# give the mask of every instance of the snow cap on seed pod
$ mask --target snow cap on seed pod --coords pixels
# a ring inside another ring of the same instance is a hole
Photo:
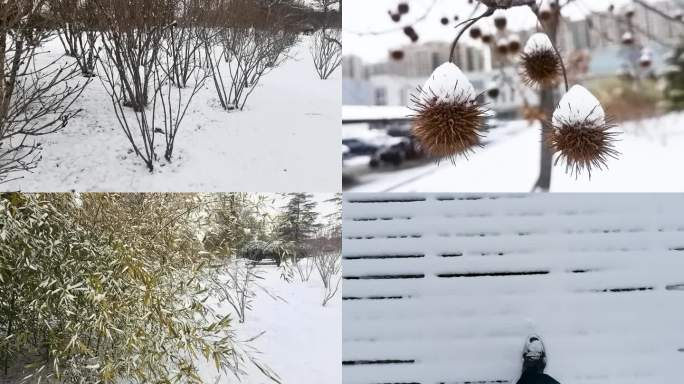
[[[551,41],[547,35],[543,33],[534,33],[528,40],[521,55],[521,65],[520,74],[524,83],[531,87],[538,88],[550,88],[558,85],[562,74],[562,64],[552,45]]]
[[[626,45],[631,45],[635,42],[633,34],[630,32],[626,32],[622,35],[621,39],[622,43]]]
[[[585,88],[579,85],[575,85],[565,94],[554,112],[551,124],[551,133],[549,137],[549,145],[560,154],[557,161],[563,160],[566,165],[566,171],[577,175],[586,170],[590,176],[593,168],[603,169],[607,165],[608,158],[617,158],[619,152],[615,150],[613,144],[617,132],[611,131],[615,127],[608,119],[598,99]]]
[[[478,96],[473,86],[462,71],[455,64],[447,62],[437,68],[423,86],[412,97],[411,109],[415,112],[412,131],[423,149],[435,157],[449,157],[452,161],[459,155],[465,155],[481,144],[481,137],[484,129],[487,110],[480,105],[476,100]]]

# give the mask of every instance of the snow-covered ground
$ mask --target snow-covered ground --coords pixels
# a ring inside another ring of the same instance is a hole
[[[275,300],[266,293],[259,293],[253,304],[253,310],[247,313],[245,324],[234,323],[238,328],[238,334],[244,341],[265,331],[252,345],[261,352],[257,357],[279,375],[283,384],[300,384],[341,383],[341,297],[340,293],[324,307],[322,306],[323,288],[320,278],[314,273],[308,282],[293,281],[289,283],[282,279],[279,269],[274,266],[267,266],[260,285],[266,288],[272,295],[284,300]],[[273,384],[254,367],[250,365],[247,376],[241,382],[252,384]],[[201,374],[208,382],[213,383],[218,374],[210,362],[201,367]],[[233,310],[228,303],[219,307],[221,313],[229,313]],[[236,377],[223,375],[219,383],[234,382]]]
[[[615,194],[521,194],[517,195],[443,194],[430,195],[412,194],[346,194],[344,209],[344,287],[343,380],[345,384],[388,383],[515,383],[521,371],[521,350],[526,336],[536,332],[544,338],[548,353],[548,373],[564,384],[668,384],[682,381],[684,354],[684,273],[684,195]]]
[[[522,122],[509,122],[505,135],[496,138],[484,148],[476,150],[468,159],[459,158],[455,166],[446,160],[438,165],[432,164],[393,173],[367,176],[358,187],[351,188],[349,192],[434,192],[447,191],[470,192],[482,191],[495,192],[529,192],[536,181],[539,169],[540,135],[538,125],[529,126]],[[678,169],[684,160],[684,114],[674,113],[652,119],[624,124],[617,129],[625,132],[615,146],[622,154],[618,160],[610,159],[607,170],[593,172],[591,179],[585,174],[576,178],[565,173],[565,167],[560,164],[554,167],[551,191],[556,192],[672,192],[684,190],[684,178]],[[500,128],[490,133],[495,134]]]
[[[42,160],[34,171],[23,178],[0,186],[4,190],[41,191],[180,191],[287,191],[292,190],[325,191],[339,190],[341,181],[340,166],[340,138],[341,100],[340,69],[324,82],[316,74],[310,53],[311,37],[303,37],[289,54],[293,57],[264,77],[248,101],[245,111],[228,113],[221,109],[211,80],[207,81],[190,106],[177,137],[173,163],[161,161],[152,175],[148,172],[142,162],[130,150],[130,145],[117,122],[112,104],[101,82],[97,78],[89,85],[75,106],[84,109],[63,131],[41,138],[44,148]],[[64,51],[56,38],[46,45],[51,54],[42,56],[42,60],[59,57]],[[159,157],[163,156],[163,147],[157,150]],[[164,142],[160,136],[156,142]]]

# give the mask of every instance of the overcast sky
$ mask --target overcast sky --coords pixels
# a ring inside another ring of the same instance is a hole
[[[335,193],[312,193],[314,196],[314,200],[317,204],[317,210],[319,213],[319,221],[323,224],[325,221],[325,216],[334,212],[337,208],[335,204],[325,201],[334,197]],[[281,208],[287,204],[288,198],[281,195],[282,194],[269,193],[262,194],[266,196],[270,199],[271,213],[274,214],[281,212]]]
[[[467,18],[473,9],[473,5],[469,5],[467,0],[345,0],[343,13],[344,41],[343,50],[345,55],[352,54],[362,57],[366,62],[378,62],[386,59],[389,50],[411,42],[401,31],[401,27],[412,24],[418,18],[426,14],[426,18],[415,26],[422,42],[433,41],[451,41],[456,35],[453,19],[456,14],[463,20]],[[588,12],[587,8],[595,11],[606,10],[611,3],[620,6],[626,4],[629,0],[576,0],[564,10],[564,14],[572,18],[580,18]],[[511,28],[516,29],[532,28],[535,24],[535,19],[528,7],[520,7],[505,11]],[[400,2],[408,2],[411,9],[409,14],[405,16],[399,24],[393,22],[388,15],[388,10],[395,10]],[[389,29],[398,29],[397,31],[375,35],[358,35],[372,31],[385,31]],[[443,26],[440,22],[441,17],[449,17],[452,21],[449,26]],[[485,9],[481,5],[479,13]]]

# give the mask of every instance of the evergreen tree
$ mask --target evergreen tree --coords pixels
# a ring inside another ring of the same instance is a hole
[[[674,50],[672,56],[668,61],[668,62],[673,69],[665,75],[667,82],[667,86],[665,90],[665,95],[668,101],[668,109],[672,111],[684,110],[684,40]]]
[[[264,240],[268,234],[266,226],[269,220],[268,216],[260,212],[263,204],[263,198],[251,196],[245,193],[229,193],[217,195],[212,203],[212,213],[210,217],[210,231],[205,235],[204,244],[207,250],[216,253],[221,253],[226,256],[230,255],[239,250],[251,240]]]
[[[332,237],[341,237],[342,231],[342,193],[337,193],[330,199],[326,200],[327,203],[331,203],[334,205],[334,209],[332,213],[326,215],[325,217],[327,221],[328,230],[328,234]]]
[[[306,193],[292,193],[287,204],[283,207],[283,211],[279,217],[279,221],[277,231],[278,235],[281,240],[294,243],[297,247],[301,247],[304,241],[313,237],[320,226],[317,222],[318,214],[316,211],[317,204],[313,199],[313,195]]]

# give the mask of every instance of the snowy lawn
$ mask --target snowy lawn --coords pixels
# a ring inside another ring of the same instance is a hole
[[[178,133],[173,161],[169,163],[161,159],[152,175],[148,172],[143,163],[135,154],[117,122],[112,104],[100,80],[95,78],[74,106],[84,109],[63,131],[42,138],[43,157],[36,169],[22,179],[0,186],[4,190],[41,191],[188,191],[233,191],[336,190],[340,187],[339,156],[341,105],[339,69],[327,80],[320,80],[315,71],[310,52],[311,37],[303,37],[290,53],[291,58],[263,78],[242,112],[227,112],[221,109],[212,80],[208,80],[193,101]],[[51,52],[41,60],[55,59],[64,52],[56,38],[45,47]],[[157,138],[159,157],[163,156],[163,135]]]
[[[469,160],[459,158],[455,166],[446,160],[439,165],[433,164],[366,179],[365,183],[349,190],[351,192],[411,192],[418,191],[431,192],[448,191],[471,192],[481,191],[496,192],[530,192],[539,172],[540,133],[538,125],[528,126],[521,122],[511,122],[508,132],[513,134],[497,138],[484,148],[469,156]],[[590,180],[586,173],[576,178],[565,173],[565,167],[560,164],[554,167],[551,191],[556,192],[678,192],[684,190],[684,178],[678,170],[679,165],[684,164],[684,113],[675,113],[648,120],[623,124],[618,129],[624,132],[615,148],[622,153],[618,160],[610,159],[607,170],[593,172]]]
[[[308,282],[301,282],[296,279],[289,283],[281,279],[281,271],[273,265],[265,268],[264,280],[259,283],[273,295],[284,300],[275,300],[264,293],[259,293],[253,305],[253,310],[247,313],[245,324],[233,323],[237,327],[240,339],[245,340],[264,332],[252,345],[261,352],[257,357],[276,372],[284,384],[327,383],[341,383],[341,291],[324,308],[321,304],[323,293],[323,286],[315,271]],[[248,368],[249,375],[241,382],[252,384],[272,384],[254,366]],[[216,369],[210,362],[201,367],[201,375],[211,383],[217,376]],[[232,309],[228,303],[217,308],[223,313],[230,313]],[[235,381],[235,376],[220,376],[220,383]]]

